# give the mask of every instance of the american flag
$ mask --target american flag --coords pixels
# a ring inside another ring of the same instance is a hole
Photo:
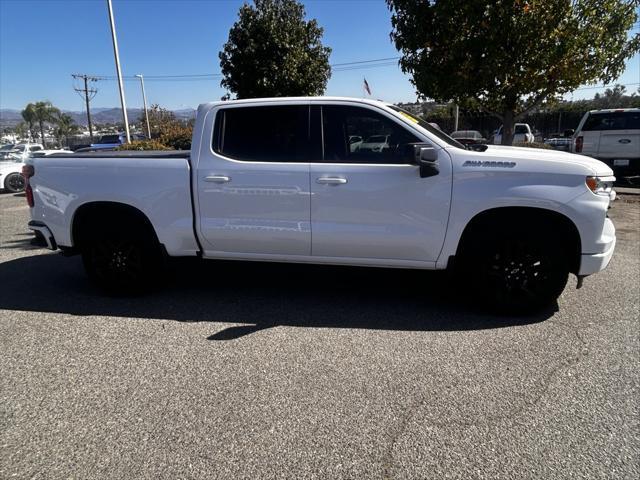
[[[364,80],[363,87],[365,91],[368,95],[371,95],[371,90],[369,85],[365,77]]]

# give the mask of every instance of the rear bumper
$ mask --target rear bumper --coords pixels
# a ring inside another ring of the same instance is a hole
[[[42,237],[46,243],[48,249],[52,250],[56,250],[58,247],[54,237],[49,228],[42,222],[32,220],[28,224],[28,228],[33,231],[38,235],[42,236]]]
[[[621,177],[633,176],[640,175],[640,158],[631,158],[621,155],[619,158],[629,160],[628,165],[614,165],[614,159],[610,158],[600,158],[596,156],[595,158],[601,161],[609,166],[613,171],[615,176],[620,180]]]
[[[593,274],[603,270],[606,268],[610,261],[614,251],[616,242],[615,231],[615,227],[609,218],[606,217],[602,235],[600,240],[604,247],[603,252],[594,254],[582,254],[581,257],[580,268],[578,274],[580,276],[585,276]]]

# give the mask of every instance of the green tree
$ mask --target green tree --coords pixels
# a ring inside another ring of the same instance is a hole
[[[42,144],[46,149],[46,143],[44,133],[44,123],[55,123],[56,119],[60,112],[57,108],[53,106],[51,102],[47,101],[41,101],[35,103],[33,107],[35,114],[35,119],[38,123],[41,137]]]
[[[31,140],[35,139],[34,131],[34,127],[36,120],[36,115],[35,108],[34,104],[30,103],[20,112],[22,117],[27,126],[29,134]]]
[[[148,109],[149,122],[152,138],[157,138],[161,133],[165,129],[170,125],[176,124],[177,120],[173,112],[160,106],[157,104],[152,104]],[[146,126],[146,116],[145,118],[144,110],[136,122]],[[142,129],[146,131],[146,128]]]
[[[79,132],[80,128],[69,114],[58,112],[55,118],[55,124],[54,133],[60,145],[62,145],[68,141],[68,137]]]
[[[331,49],[322,45],[321,41],[323,30],[314,19],[305,22],[305,8],[296,0],[255,0],[254,5],[245,4],[240,8],[238,20],[230,30],[228,40],[219,55],[223,79],[220,84],[239,98],[321,95],[324,91],[331,74],[329,59]]]
[[[560,95],[574,90],[583,84],[608,83],[618,78],[625,67],[625,61],[640,49],[640,35],[627,35],[638,18],[636,10],[637,0],[448,0],[444,1],[386,0],[392,14],[392,38],[402,55],[400,65],[403,71],[410,74],[419,96],[443,101],[452,101],[464,105],[475,104],[504,122],[502,144],[512,144],[514,123],[529,111]]]

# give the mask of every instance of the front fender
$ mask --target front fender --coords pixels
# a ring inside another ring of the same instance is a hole
[[[446,268],[450,257],[455,255],[464,230],[474,217],[485,211],[507,207],[528,207],[552,211],[563,215],[573,222],[582,238],[585,228],[589,222],[580,210],[581,203],[572,203],[572,201],[588,192],[584,182],[586,177],[580,175],[539,173],[533,172],[529,173],[502,171],[472,171],[454,175],[451,215],[443,247],[435,268]]]

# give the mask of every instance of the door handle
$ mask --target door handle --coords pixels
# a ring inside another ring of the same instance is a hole
[[[207,182],[220,183],[226,183],[230,181],[232,177],[221,175],[209,175],[211,176],[207,176],[203,179]]]
[[[319,184],[338,185],[345,184],[347,183],[347,179],[338,177],[320,177],[315,181]]]

